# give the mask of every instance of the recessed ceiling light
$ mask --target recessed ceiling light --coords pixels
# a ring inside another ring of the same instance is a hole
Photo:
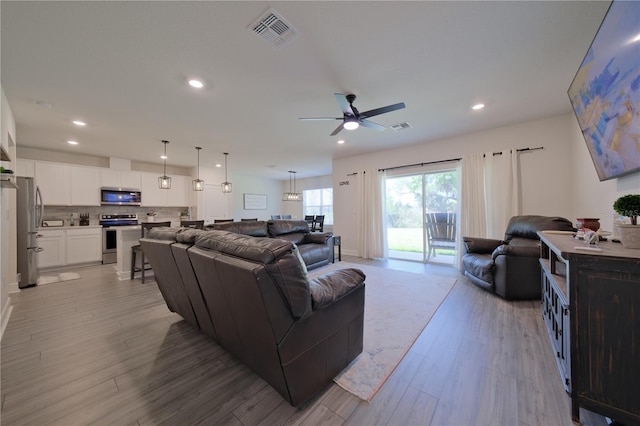
[[[199,89],[204,87],[204,83],[200,81],[195,79],[192,79],[188,81],[188,84],[193,87]]]
[[[86,126],[86,123],[82,121],[78,120],[74,120],[73,122],[72,120],[72,123],[78,126]]]
[[[474,110],[480,110],[484,108],[485,106],[485,104],[479,103],[474,105],[471,108]]]
[[[346,142],[343,140],[339,140],[338,139],[337,144],[343,144]]]
[[[164,160],[168,158],[166,155],[161,155],[160,158]]]
[[[219,168],[223,166],[221,164],[217,164],[216,163],[215,167]]]
[[[66,142],[69,144],[72,145],[78,145],[78,142],[76,141],[70,140]]]

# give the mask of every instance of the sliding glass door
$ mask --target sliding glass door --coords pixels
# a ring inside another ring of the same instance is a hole
[[[456,215],[458,204],[457,170],[446,170],[433,172],[387,177],[385,185],[386,189],[386,230],[389,258],[427,262],[454,264],[456,255]]]

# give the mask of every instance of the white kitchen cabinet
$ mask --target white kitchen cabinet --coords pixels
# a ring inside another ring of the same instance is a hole
[[[37,264],[39,269],[93,262],[100,262],[102,259],[102,227],[96,227],[88,228],[82,227],[70,228],[48,229],[38,229],[38,246],[44,249],[38,253]]]
[[[85,229],[80,227],[77,229],[66,229],[66,264],[71,264],[101,261],[102,257],[102,228],[91,228]]]
[[[66,265],[66,235],[65,230],[45,230],[39,229],[38,232],[39,236],[37,240],[38,246],[44,250],[37,254],[37,264],[38,268],[45,268]]]
[[[15,171],[17,176],[30,177],[35,177],[35,162],[32,160],[16,159],[16,169]]]
[[[120,176],[123,171],[108,169],[101,169],[101,187],[117,188],[121,188],[121,180]]]
[[[141,186],[141,173],[137,172],[127,171],[122,171],[120,176],[121,180],[121,188],[129,189],[133,189],[140,190]]]
[[[167,206],[172,207],[185,207],[189,205],[188,199],[189,193],[190,178],[186,176],[178,176],[174,175],[172,178],[172,185],[170,190],[163,190],[167,192]]]
[[[100,206],[100,198],[101,176],[100,169],[93,167],[69,166],[70,172],[70,204],[76,206]]]
[[[118,188],[133,189],[139,190],[141,187],[141,176],[140,172],[136,172],[110,169],[102,169],[101,174],[102,181],[101,186],[104,187]]]
[[[35,176],[37,185],[39,186],[43,197],[43,203],[46,205],[70,205],[71,201],[70,192],[71,192],[70,179],[70,166],[62,164],[38,162],[35,163]]]
[[[142,199],[140,204],[144,207],[162,207],[167,205],[167,192],[170,190],[164,189],[160,189],[158,185],[158,179],[159,175],[148,173],[141,173],[141,193]]]

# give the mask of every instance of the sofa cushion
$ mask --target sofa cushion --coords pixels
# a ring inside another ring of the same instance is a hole
[[[176,234],[176,241],[180,243],[192,245],[195,244],[196,237],[205,231],[199,229],[187,228],[183,228]]]
[[[537,232],[545,230],[575,231],[572,224],[568,219],[561,217],[554,217],[534,215],[523,215],[521,216],[515,216],[510,219],[505,235],[505,240],[508,241],[515,237],[528,238],[538,240]]]
[[[271,220],[267,222],[269,235],[274,238],[283,238],[283,236],[288,234],[297,233],[305,234],[310,232],[309,227],[307,222],[303,220]]]
[[[489,284],[493,284],[494,280],[493,281],[494,262],[491,254],[479,254],[465,254],[462,258],[463,269],[470,274],[479,279]]]
[[[299,259],[294,253],[295,245],[287,241],[271,238],[260,238],[224,231],[211,230],[200,233],[195,239],[195,246],[212,250],[235,257],[262,264],[278,287],[286,302],[294,319],[296,320],[308,317],[311,313],[311,300],[306,268],[301,265]]]
[[[163,240],[176,241],[176,236],[182,228],[160,227],[155,227],[148,230],[145,237],[152,239]]]
[[[209,226],[209,229],[225,231],[257,237],[267,237],[268,233],[267,222],[263,221],[242,221],[240,222],[229,222],[217,223]]]
[[[266,238],[258,238],[232,232],[213,230],[200,232],[195,239],[196,246],[214,250],[227,254],[256,262],[267,264],[273,262],[287,253],[291,253],[293,247],[292,243],[282,240]]]
[[[466,253],[490,253],[494,250],[499,246],[504,243],[503,241],[494,239],[471,237],[463,237],[463,241],[465,245]]]
[[[320,262],[327,261],[327,263],[330,258],[331,251],[334,246],[315,244],[303,244],[297,246],[299,250],[300,254],[306,265],[313,265]]]
[[[366,276],[361,270],[353,268],[349,268],[331,272],[327,274],[311,280],[309,284],[311,293],[312,303],[313,310],[321,309],[340,299],[355,289],[363,285]]]

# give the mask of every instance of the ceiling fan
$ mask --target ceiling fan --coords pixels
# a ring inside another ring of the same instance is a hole
[[[346,95],[339,93],[334,93],[336,99],[343,113],[343,117],[327,117],[305,118],[300,118],[300,120],[314,121],[323,120],[344,120],[330,135],[333,136],[340,132],[343,128],[349,130],[353,130],[359,127],[360,125],[380,131],[386,130],[386,127],[368,120],[368,118],[385,113],[405,108],[405,104],[403,102],[378,108],[360,113],[353,104],[357,96],[353,94]]]

